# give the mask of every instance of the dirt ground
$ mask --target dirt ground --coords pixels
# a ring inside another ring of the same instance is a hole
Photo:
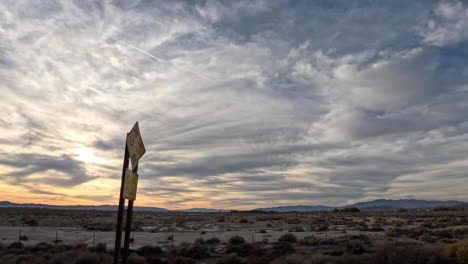
[[[351,237],[366,240],[369,245],[377,245],[392,241],[414,244],[444,243],[468,238],[468,210],[462,211],[437,211],[369,212],[347,213],[320,212],[288,213],[256,212],[189,213],[185,212],[134,212],[133,239],[132,247],[136,248],[146,245],[155,245],[167,248],[185,242],[192,242],[199,238],[209,239],[214,237],[226,242],[235,235],[242,236],[247,242],[262,243],[276,242],[278,238],[286,233],[293,233],[299,240],[312,236],[322,239],[345,239]],[[57,239],[68,244],[85,243],[89,245],[105,242],[110,249],[114,244],[116,212],[106,211],[61,210],[14,208],[0,208],[0,243],[7,244],[18,240],[20,235],[24,236],[21,241],[26,244],[35,244],[41,242],[52,242]]]

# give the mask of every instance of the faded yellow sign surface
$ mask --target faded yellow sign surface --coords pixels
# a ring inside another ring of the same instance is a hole
[[[123,198],[126,199],[130,200],[134,200],[136,199],[136,195],[138,179],[138,174],[133,172],[128,169],[126,169],[125,177],[124,182],[124,189]]]
[[[139,159],[143,156],[146,151],[141,136],[139,127],[138,122],[136,122],[131,131],[128,133],[127,138],[127,145],[131,162],[132,167],[133,171],[137,167]]]

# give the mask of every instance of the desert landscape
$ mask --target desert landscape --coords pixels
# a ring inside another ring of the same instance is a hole
[[[468,250],[468,210],[409,210],[366,212],[339,211],[331,212],[279,212],[257,211],[205,212],[134,212],[130,263],[351,263],[376,263],[375,258],[382,258],[377,263],[395,263],[393,258],[419,258],[418,262],[401,262],[405,263],[466,263],[466,256],[456,252],[460,248]],[[1,208],[0,213],[1,263],[64,263],[111,263],[115,231],[115,211],[45,209],[37,208]],[[76,262],[80,253],[91,262]],[[67,254],[78,254],[71,260],[67,260]],[[17,254],[20,249],[25,254]],[[435,258],[438,262],[429,262]]]
[[[0,264],[468,264],[468,0],[318,0],[0,0],[0,211]]]

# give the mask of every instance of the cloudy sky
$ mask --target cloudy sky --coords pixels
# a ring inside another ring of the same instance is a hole
[[[1,200],[56,204],[117,204],[126,132],[138,121],[147,152],[140,161],[137,205],[156,206],[174,209],[197,207],[244,209],[280,205],[341,205],[378,198],[458,199],[468,201],[466,187],[468,170],[468,1],[281,1],[82,1],[29,1],[5,0],[0,2],[0,182]]]

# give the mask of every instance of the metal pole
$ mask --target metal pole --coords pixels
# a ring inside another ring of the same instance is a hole
[[[127,264],[128,262],[128,258],[129,244],[131,229],[132,219],[133,205],[134,201],[130,200],[129,199],[127,210],[126,226],[124,242],[123,260],[123,264]]]
[[[56,236],[55,243],[58,243],[58,230],[56,230]]]
[[[133,207],[134,201],[129,199],[127,209],[127,214],[125,232],[124,243],[123,260],[123,264],[127,264],[128,262],[128,257],[129,245],[130,237],[132,222]],[[134,174],[138,172],[138,163],[133,170]]]
[[[18,242],[22,241],[21,240],[22,230],[20,229],[19,231]]]
[[[120,248],[121,244],[122,228],[122,223],[123,213],[125,201],[123,198],[123,193],[125,176],[125,172],[128,167],[129,163],[129,155],[127,143],[127,140],[125,140],[125,149],[123,167],[122,171],[121,184],[119,200],[118,214],[117,217],[116,234],[114,250],[114,264],[118,264],[119,262]]]
[[[95,232],[93,232],[93,249],[95,246]]]

